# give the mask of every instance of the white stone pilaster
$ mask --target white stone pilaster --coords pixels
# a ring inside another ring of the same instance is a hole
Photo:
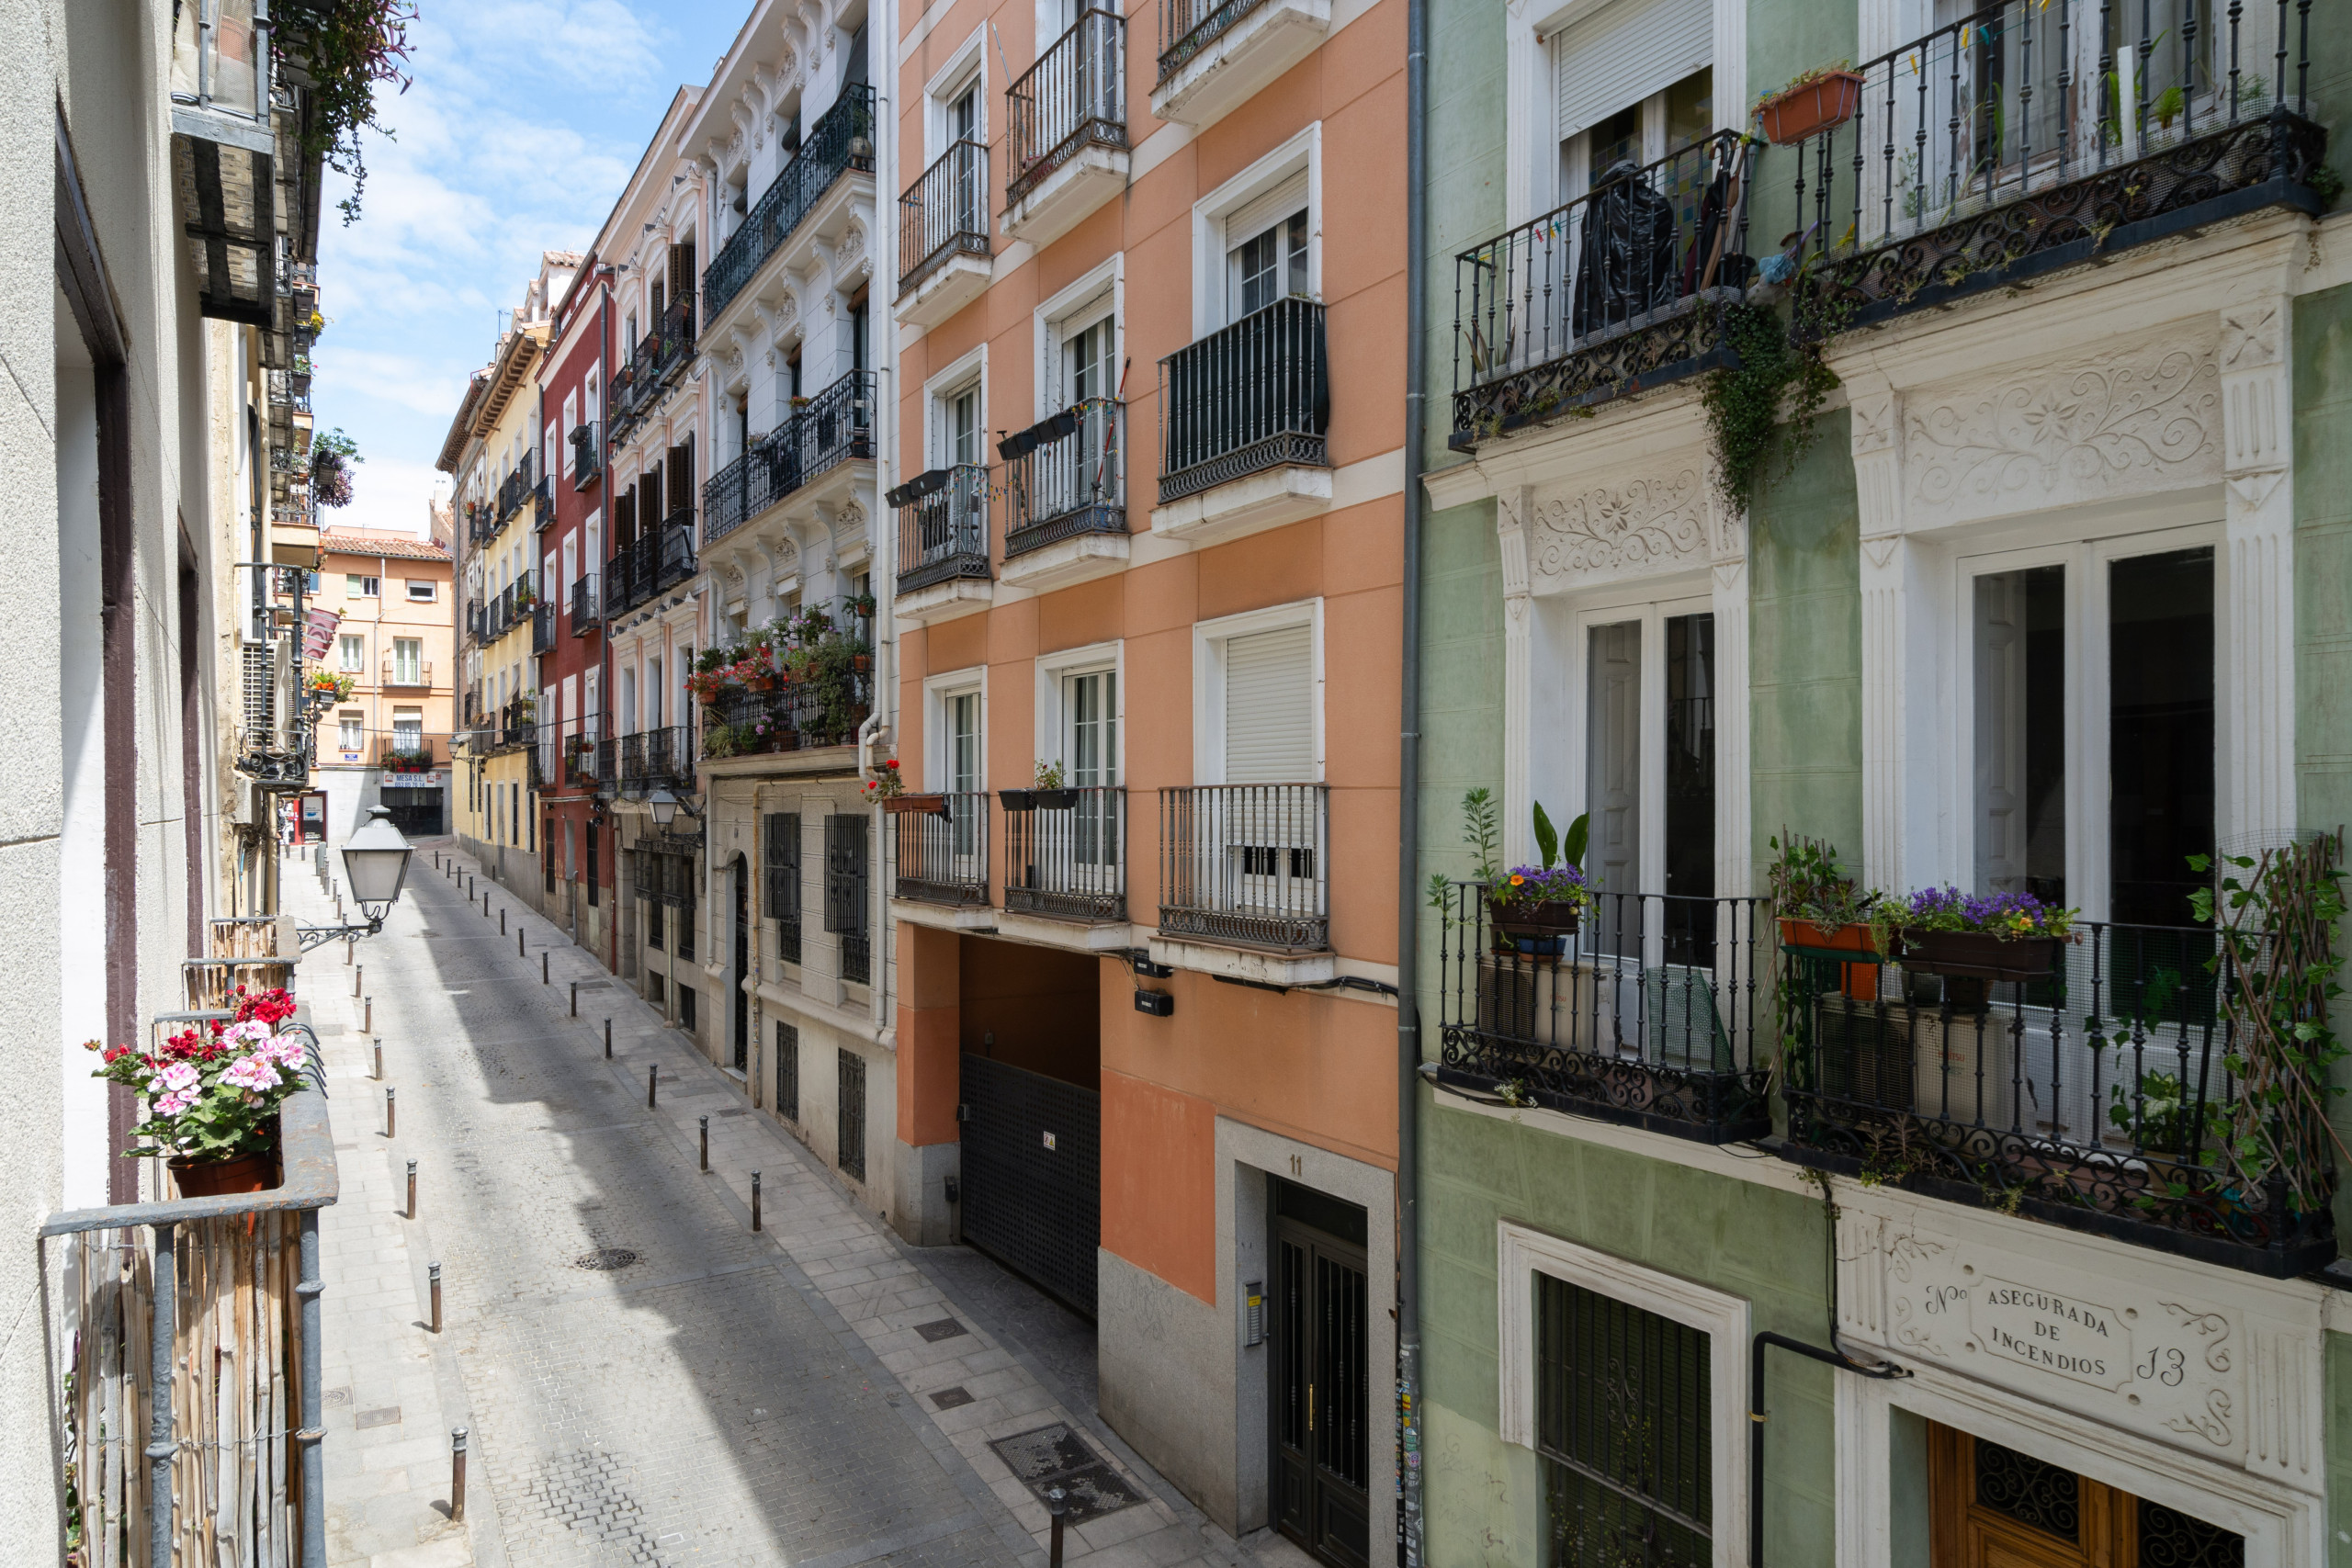
[[[1532,858],[1532,723],[1533,712],[1532,676],[1533,616],[1524,525],[1532,494],[1526,487],[1513,487],[1497,494],[1497,524],[1504,595],[1504,723],[1505,749],[1501,808],[1503,864],[1523,864]]]
[[[1904,695],[1909,669],[1904,634],[1904,599],[1910,551],[1901,534],[1900,397],[1884,379],[1849,382],[1850,446],[1856,475],[1860,539],[1861,639],[1860,662],[1863,772],[1862,875],[1868,885],[1900,889],[1905,884],[1906,744]]]
[[[2281,292],[2264,292],[2223,307],[2219,348],[2224,428],[2225,543],[2217,563],[2216,691],[2221,759],[2217,771],[2216,832],[2223,845],[2248,836],[2287,833],[2298,827],[2294,765],[2294,596],[2290,299]]]

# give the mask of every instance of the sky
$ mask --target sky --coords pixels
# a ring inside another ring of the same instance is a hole
[[[351,180],[329,172],[320,247],[321,309],[329,321],[313,351],[315,428],[344,431],[359,447],[353,503],[321,516],[325,525],[424,534],[429,502],[448,482],[433,466],[470,374],[491,359],[500,310],[516,306],[544,249],[586,250],[681,84],[705,84],[748,13],[750,0],[418,0],[406,93],[379,90],[379,116],[394,136],[366,135],[367,178],[360,221],[346,228],[334,205],[350,194]]]

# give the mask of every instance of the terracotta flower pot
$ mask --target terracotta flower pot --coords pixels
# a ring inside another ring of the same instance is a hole
[[[1852,71],[1834,71],[1766,99],[1758,105],[1758,115],[1766,140],[1776,145],[1790,146],[1849,121],[1859,110],[1864,77]]]
[[[1852,922],[1832,927],[1804,919],[1782,919],[1779,921],[1783,947],[1869,953],[1872,951],[1869,926]],[[1851,998],[1868,1001],[1878,998],[1878,965],[1874,964],[1840,964],[1842,994]]]
[[[280,1184],[277,1157],[274,1152],[256,1152],[223,1161],[194,1161],[183,1156],[174,1156],[167,1162],[181,1198],[192,1198],[254,1193],[268,1190]]]
[[[1581,908],[1575,902],[1512,903],[1489,897],[1487,900],[1491,926],[1501,942],[1497,950],[1539,960],[1555,960],[1566,954],[1567,938],[1578,930]]]

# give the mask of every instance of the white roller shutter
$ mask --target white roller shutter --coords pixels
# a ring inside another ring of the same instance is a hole
[[[1308,174],[1303,169],[1273,189],[1228,213],[1225,220],[1227,248],[1231,249],[1309,207]]]
[[[1225,781],[1229,784],[1303,783],[1314,780],[1311,628],[1303,625],[1232,637],[1226,642]]]
[[[1563,141],[1712,63],[1712,21],[1711,0],[1610,0],[1607,5],[1563,28],[1552,40],[1557,95],[1557,137]]]

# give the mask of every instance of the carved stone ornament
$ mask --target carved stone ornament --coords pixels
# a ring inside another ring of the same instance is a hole
[[[2280,308],[2276,300],[2265,300],[2222,311],[2219,362],[2224,372],[2262,368],[2278,363],[2282,353]]]
[[[1527,543],[1532,576],[1583,581],[1648,575],[1705,561],[1711,554],[1710,507],[1705,479],[1698,465],[1672,467],[1662,473],[1564,495],[1537,496],[1529,510],[1531,525]]]
[[[2211,349],[2154,342],[2079,360],[2023,369],[1989,392],[1944,389],[1905,395],[1905,475],[1915,506],[1953,519],[2030,510],[2206,482],[2220,479],[2222,411],[2219,371]]]

